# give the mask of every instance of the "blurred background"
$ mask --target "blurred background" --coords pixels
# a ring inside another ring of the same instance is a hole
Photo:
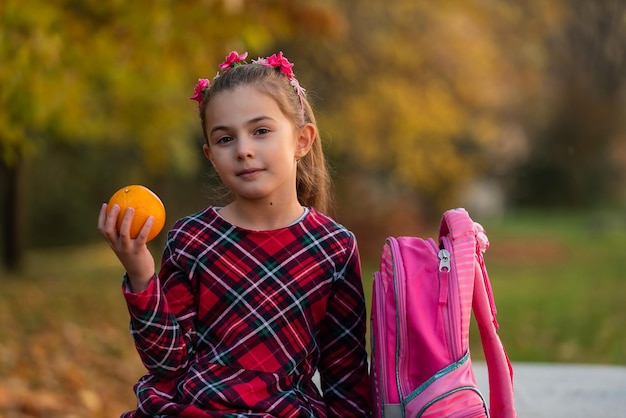
[[[435,236],[442,210],[463,205],[488,231],[492,245],[487,257],[502,326],[500,334],[512,360],[626,364],[626,282],[623,256],[626,246],[626,3],[621,0],[520,0],[512,3],[493,0],[272,0],[135,1],[109,0],[2,0],[0,10],[0,417],[111,417],[134,407],[132,385],[144,371],[133,348],[119,285],[123,271],[95,230],[100,205],[122,186],[143,183],[162,197],[167,209],[167,228],[178,218],[207,206],[215,179],[200,150],[203,140],[195,103],[189,99],[198,78],[212,78],[225,55],[232,50],[248,51],[251,59],[283,50],[314,105],[334,180],[336,202],[332,215],[357,234],[364,267],[364,284],[368,295],[384,239],[390,235]],[[158,258],[164,238],[163,233],[150,245]],[[473,337],[472,356],[481,357],[478,337]]]

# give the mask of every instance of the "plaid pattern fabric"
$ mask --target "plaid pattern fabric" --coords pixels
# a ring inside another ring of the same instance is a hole
[[[137,410],[123,414],[124,418],[145,417],[369,417],[367,356],[365,346],[366,312],[358,250],[353,234],[327,217],[312,209],[298,222],[286,228],[270,231],[250,231],[231,225],[218,215],[215,208],[209,208],[179,220],[168,234],[159,274],[145,291],[134,294],[125,285],[124,292],[131,318],[131,330],[139,355],[149,372],[135,386],[138,403]],[[321,373],[322,395],[311,380],[316,370]]]

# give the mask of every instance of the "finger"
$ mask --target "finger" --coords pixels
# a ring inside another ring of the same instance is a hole
[[[105,220],[105,225],[115,224],[117,220],[118,215],[121,209],[119,205],[117,204],[113,204],[115,205],[111,206]]]
[[[155,219],[153,216],[149,216],[146,220],[138,236],[137,235],[137,240],[141,242],[147,242],[147,238],[150,232],[155,221]]]
[[[131,239],[130,234],[130,229],[134,215],[134,208],[130,207],[125,210],[125,212],[119,230],[120,237],[126,239]]]
[[[117,228],[117,221],[119,214],[121,210],[120,206],[116,204],[114,204],[109,210],[109,212],[105,221],[105,228],[111,230],[116,230]]]
[[[107,204],[103,203],[99,212],[98,219],[98,229],[101,233],[104,231],[104,227],[107,215],[106,212],[107,208]]]
[[[117,216],[120,210],[119,205],[115,205],[111,206],[107,215],[107,211],[108,205],[103,203],[99,216],[98,223],[98,228],[101,233],[107,240],[111,241],[117,239],[117,231],[116,224]]]

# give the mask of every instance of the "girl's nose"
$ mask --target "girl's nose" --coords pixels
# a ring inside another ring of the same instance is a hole
[[[253,158],[254,154],[251,141],[247,139],[239,139],[237,142],[237,160],[244,160],[248,158]]]

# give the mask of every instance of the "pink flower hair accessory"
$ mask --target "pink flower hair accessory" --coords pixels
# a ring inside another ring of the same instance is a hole
[[[303,98],[306,93],[305,89],[301,87],[293,71],[294,64],[289,61],[280,50],[279,54],[274,54],[266,58],[260,58],[252,60],[251,64],[264,66],[274,68],[278,68],[281,74],[285,75],[298,96],[302,111],[304,121],[304,103]],[[245,52],[240,54],[236,51],[231,51],[225,58],[225,59],[219,66],[220,71],[224,72],[231,68],[249,64],[245,61],[249,53]],[[199,79],[194,89],[194,94],[189,98],[198,102],[198,108],[210,90],[211,81],[207,79]],[[219,71],[213,79],[213,81],[220,76]]]
[[[289,60],[284,56],[281,50],[278,54],[274,54],[266,58],[258,58],[257,60],[253,60],[252,63],[269,67],[278,68],[282,74],[286,76],[292,86],[298,95],[302,106],[303,104],[303,97],[306,93],[305,89],[301,87],[292,69],[294,64],[288,61]]]
[[[246,64],[248,63],[244,60],[249,56],[247,52],[240,54],[236,51],[231,51],[225,58],[223,62],[219,64],[219,68],[222,72],[230,68]],[[211,85],[211,81],[208,79],[199,79],[194,89],[194,94],[189,98],[198,102],[198,108],[206,96],[207,95]],[[220,76],[219,71],[215,76],[213,80]]]
[[[200,105],[209,90],[211,81],[207,79],[199,79],[194,89],[194,94],[189,99],[194,100]]]
[[[232,51],[226,56],[225,61],[220,64],[219,65],[220,70],[224,71],[231,67],[235,67],[239,65],[243,65],[246,64],[245,58],[246,59],[248,55],[247,51],[241,54],[236,51]]]
[[[292,69],[294,64],[288,61],[287,57],[284,57],[282,51],[278,54],[274,54],[266,58],[260,58],[256,60],[253,60],[253,62],[258,64],[276,68],[279,68],[281,73],[285,75],[289,79],[293,78],[294,74]]]

